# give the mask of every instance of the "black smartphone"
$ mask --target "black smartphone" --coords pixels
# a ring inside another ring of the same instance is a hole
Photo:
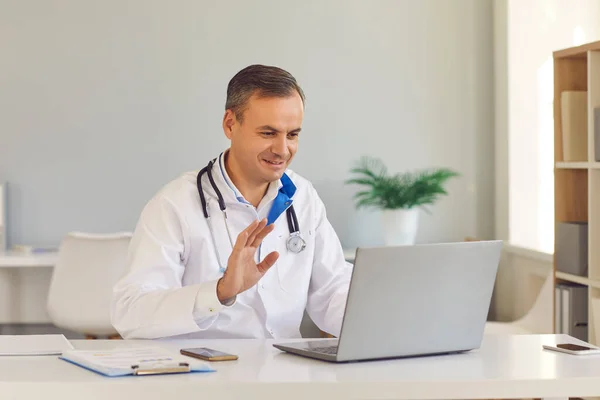
[[[557,344],[556,347],[563,349],[575,351],[590,350],[594,349],[593,348],[585,346],[583,346],[575,344],[567,343],[563,343],[565,344]]]
[[[600,348],[596,347],[592,347],[584,346],[576,344],[568,343],[561,343],[553,346],[549,345],[543,345],[543,349],[550,350],[565,353],[573,355],[587,355],[600,354]]]
[[[187,348],[185,349],[181,349],[180,353],[184,355],[196,358],[207,361],[220,361],[237,360],[239,356],[208,348]]]

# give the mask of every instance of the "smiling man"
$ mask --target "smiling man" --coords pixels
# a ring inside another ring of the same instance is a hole
[[[345,262],[339,240],[327,218],[325,208],[311,183],[288,168],[298,148],[304,112],[304,93],[292,75],[277,67],[253,65],[238,72],[229,82],[223,124],[224,133],[232,144],[200,171],[186,173],[163,187],[145,206],[131,241],[128,272],[114,288],[111,316],[113,325],[124,338],[160,338],[177,336],[191,338],[300,338],[300,324],[305,310],[321,330],[337,336],[340,331],[352,266]]]

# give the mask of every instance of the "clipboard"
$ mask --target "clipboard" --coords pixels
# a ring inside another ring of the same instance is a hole
[[[173,353],[165,349],[157,347],[145,347],[143,348],[130,348],[103,350],[72,350],[63,353],[59,358],[83,368],[107,377],[137,376],[190,373],[199,372],[215,372],[207,363]]]

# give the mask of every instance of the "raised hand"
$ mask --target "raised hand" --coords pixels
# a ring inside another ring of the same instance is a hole
[[[262,241],[274,228],[274,224],[267,226],[267,219],[259,220],[255,221],[239,234],[228,261],[228,265],[223,277],[219,281],[217,287],[217,296],[222,303],[228,300],[252,287],[261,279],[271,266],[275,263],[279,256],[278,252],[272,252],[265,257],[262,262],[256,265],[255,258],[255,254]]]

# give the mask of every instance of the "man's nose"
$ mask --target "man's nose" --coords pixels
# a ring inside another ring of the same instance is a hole
[[[283,158],[286,158],[288,154],[287,140],[286,135],[277,135],[272,144],[272,151],[273,153],[278,155]]]

